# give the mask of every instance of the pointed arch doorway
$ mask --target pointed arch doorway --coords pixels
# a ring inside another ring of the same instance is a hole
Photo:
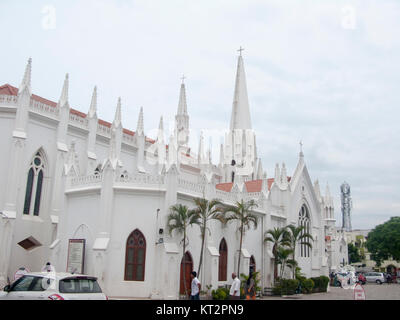
[[[188,296],[190,294],[191,286],[191,279],[190,275],[193,270],[193,260],[191,254],[187,251],[181,261],[180,272],[180,294],[185,294],[185,290],[184,281],[186,282],[186,288]]]

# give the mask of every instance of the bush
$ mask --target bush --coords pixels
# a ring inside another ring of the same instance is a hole
[[[215,290],[212,290],[212,298],[215,300],[225,300],[229,299],[229,290],[227,288],[223,287],[224,288],[219,288]]]
[[[310,278],[314,281],[314,285],[313,292],[326,292],[329,281],[329,277],[323,276],[318,277]]]
[[[329,277],[325,276],[320,276],[320,291],[323,292],[327,292],[327,288],[330,280]]]
[[[302,292],[307,293],[307,294],[312,293],[314,286],[314,281],[311,279],[305,279],[301,282]]]
[[[299,284],[299,280],[291,279],[282,279],[278,282],[277,282],[272,291],[273,295],[291,295],[295,294],[296,290],[297,289]]]

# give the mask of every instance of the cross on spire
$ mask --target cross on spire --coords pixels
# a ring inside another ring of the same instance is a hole
[[[300,139],[299,145],[300,143],[300,152],[304,151],[302,150],[303,144],[301,140]]]
[[[184,82],[184,81],[186,78],[184,74],[183,75],[181,78],[183,84]]]
[[[242,54],[242,51],[245,49],[240,46],[240,48],[236,51],[239,51],[241,57]]]

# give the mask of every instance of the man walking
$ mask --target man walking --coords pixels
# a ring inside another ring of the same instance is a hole
[[[191,293],[190,300],[200,300],[199,296],[201,287],[201,284],[197,277],[197,274],[194,270],[191,274],[191,280],[192,278],[191,285]]]
[[[239,300],[240,298],[240,283],[241,283],[236,274],[233,271],[232,276],[233,281],[230,290],[230,299],[233,300]]]

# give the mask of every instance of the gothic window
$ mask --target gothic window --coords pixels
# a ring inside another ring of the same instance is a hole
[[[25,197],[23,214],[27,215],[32,214],[38,217],[40,210],[40,205],[42,193],[45,166],[43,157],[40,152],[37,152],[33,160],[30,165],[28,173]]]
[[[219,260],[219,266],[218,281],[226,281],[227,279],[227,245],[225,239],[223,238],[220,243],[219,250],[219,255],[220,253]]]
[[[146,241],[144,235],[136,228],[129,236],[127,240],[126,248],[125,267],[125,275],[124,279],[127,281],[144,281],[145,271],[146,245]]]
[[[299,213],[299,226],[303,226],[305,228],[302,230],[302,234],[307,233],[311,234],[310,233],[310,216],[308,210],[308,208],[304,205],[303,205]],[[300,256],[303,257],[310,257],[310,247],[303,243],[304,244],[300,244]],[[310,240],[306,238],[301,242],[309,242]]]

